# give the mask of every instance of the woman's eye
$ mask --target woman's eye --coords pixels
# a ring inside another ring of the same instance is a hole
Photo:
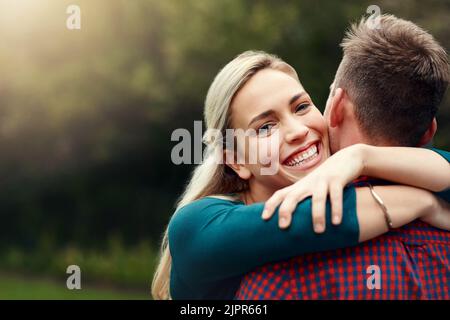
[[[310,106],[310,104],[308,103],[303,103],[301,104],[300,104],[296,107],[295,112],[302,112],[309,108]]]
[[[275,124],[269,123],[267,124],[265,124],[260,127],[259,128],[257,131],[258,135],[266,135],[270,133],[270,131],[274,125]]]

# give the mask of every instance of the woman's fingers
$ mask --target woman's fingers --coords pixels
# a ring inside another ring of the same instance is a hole
[[[291,223],[292,219],[292,215],[298,203],[304,199],[307,195],[312,195],[312,213],[314,232],[319,233],[324,232],[326,227],[326,203],[329,190],[332,212],[332,222],[335,226],[341,223],[343,214],[343,185],[339,182],[333,182],[321,181],[320,180],[309,184],[305,182],[300,186],[297,184],[277,191],[273,195],[265,204],[264,210],[261,217],[266,220],[272,217],[278,205],[280,205],[279,212],[279,228],[287,228]],[[306,194],[305,189],[311,190]]]
[[[330,191],[329,189],[332,212],[332,222],[335,226],[340,224],[342,220],[343,210],[342,208],[343,204],[343,186],[339,183],[335,182],[330,184]]]
[[[286,196],[279,209],[279,227],[282,228],[288,228],[291,223],[292,219],[292,215],[298,203],[302,198],[302,191],[300,190],[295,190],[290,193]]]
[[[325,214],[327,194],[328,189],[326,183],[321,183],[312,195],[312,210],[313,228],[316,233],[323,233],[325,230]]]
[[[266,202],[264,208],[262,215],[262,218],[266,220],[270,219],[273,215],[277,206],[283,201],[286,195],[290,190],[289,188],[285,188],[275,192]]]

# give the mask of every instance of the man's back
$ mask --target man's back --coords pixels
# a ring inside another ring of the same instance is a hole
[[[236,299],[378,299],[450,299],[450,232],[445,231],[434,228],[422,222],[417,221],[399,229],[393,230],[382,236],[354,247],[296,257],[290,260],[266,265],[258,268],[244,277],[236,294]]]

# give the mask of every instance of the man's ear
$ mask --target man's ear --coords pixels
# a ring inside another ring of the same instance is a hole
[[[419,146],[423,146],[431,142],[431,141],[435,134],[437,130],[437,121],[435,117],[434,117],[429,127],[422,137],[419,143]]]
[[[246,180],[250,179],[252,175],[251,171],[243,164],[238,163],[237,158],[235,152],[231,150],[225,149],[224,152],[224,163],[234,171],[241,179]]]
[[[344,117],[344,110],[343,103],[345,95],[345,91],[341,88],[336,88],[334,94],[331,98],[330,111],[329,110],[330,126],[333,127],[337,127],[342,121]]]

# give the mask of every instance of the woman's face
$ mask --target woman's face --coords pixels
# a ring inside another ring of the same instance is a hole
[[[329,143],[326,123],[324,118],[300,83],[291,76],[281,71],[272,69],[263,69],[255,74],[244,86],[234,98],[231,107],[231,121],[233,129],[241,129],[251,134],[239,135],[237,139],[237,150],[243,157],[244,163],[231,166],[241,178],[249,180],[250,192],[257,191],[259,200],[263,201],[265,197],[270,197],[274,191],[289,185],[303,177],[329,157]],[[257,161],[249,161],[257,155]],[[267,173],[262,174],[264,167]],[[270,167],[276,170],[266,170]],[[268,155],[264,159],[261,155]]]

